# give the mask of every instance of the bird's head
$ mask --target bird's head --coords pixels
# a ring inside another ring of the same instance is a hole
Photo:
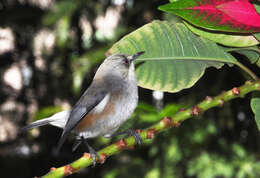
[[[144,54],[144,51],[140,51],[142,52],[137,52],[137,53],[132,55],[122,54],[115,54],[110,56],[106,58],[99,68],[96,74],[97,77],[112,76],[118,77],[124,79],[131,79],[133,76],[135,79],[135,71],[134,62],[140,55]]]

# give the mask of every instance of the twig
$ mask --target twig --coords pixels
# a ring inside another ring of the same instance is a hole
[[[238,88],[234,88],[219,95],[213,98],[208,96],[200,103],[186,110],[181,110],[177,113],[171,118],[164,117],[161,121],[146,129],[142,130],[137,130],[143,140],[149,139],[153,139],[156,134],[171,127],[178,127],[182,121],[187,120],[185,119],[191,118],[198,115],[211,108],[218,106],[222,106],[225,102],[235,98],[242,97],[249,93],[253,91],[260,91],[260,80],[252,82],[248,81],[242,86]],[[74,173],[92,164],[92,159],[89,153],[84,153],[84,155],[79,159],[71,163],[61,167],[57,168],[51,168],[50,172],[43,176],[45,178],[57,178],[66,176]],[[128,137],[117,142],[104,148],[98,152],[100,160],[99,158],[98,162],[102,164],[110,155],[118,154],[121,150],[133,148],[136,143],[134,137]]]

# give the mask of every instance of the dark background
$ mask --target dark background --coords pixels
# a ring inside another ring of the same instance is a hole
[[[69,139],[64,145],[59,156],[55,157],[53,153],[61,133],[60,129],[50,126],[45,126],[27,133],[18,134],[18,129],[32,121],[46,117],[61,110],[68,109],[74,104],[90,83],[98,66],[105,57],[105,52],[124,35],[156,19],[172,19],[171,15],[158,11],[157,7],[168,2],[156,0],[76,0],[52,0],[1,0],[0,5],[0,129],[0,177],[21,178],[41,176],[47,173],[51,167],[58,167],[74,161],[81,156],[87,150],[83,145],[75,153],[71,152],[73,138]],[[160,134],[149,144],[144,144],[131,151],[124,151],[110,158],[102,165],[98,165],[94,168],[88,168],[69,177],[102,177],[106,178],[121,177],[144,177],[148,178],[167,177],[197,177],[201,178],[222,177],[258,177],[260,169],[259,150],[260,146],[259,135],[250,107],[250,99],[246,98],[233,100],[220,108],[211,109],[202,116],[185,121],[179,128],[170,129]],[[179,108],[191,106],[202,100],[208,95],[214,96],[224,91],[243,84],[249,78],[236,67],[225,67],[220,70],[210,68],[194,87],[187,89],[175,94],[165,93],[162,100],[153,99],[152,91],[140,88],[140,104],[130,120],[121,128],[144,128],[161,119],[160,113],[167,113],[176,112]],[[98,150],[118,139],[97,138],[90,141],[91,145]],[[236,56],[247,65],[241,56]]]

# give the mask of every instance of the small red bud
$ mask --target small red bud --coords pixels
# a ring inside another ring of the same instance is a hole
[[[169,117],[164,117],[162,120],[162,121],[164,124],[166,128],[171,127],[172,123],[172,119],[167,118]]]
[[[142,130],[140,129],[136,129],[136,133],[141,134]]]
[[[64,172],[65,176],[70,175],[73,173],[73,169],[71,165],[66,165],[65,168]]]
[[[127,145],[127,143],[122,139],[120,139],[116,144],[119,150],[120,149],[124,149]]]
[[[190,114],[193,116],[198,116],[202,111],[202,109],[197,106],[195,106],[191,108],[191,110]]]
[[[51,170],[49,171],[54,171],[58,168],[53,167],[49,169]]]
[[[239,95],[240,93],[240,89],[236,87],[232,89],[232,93],[235,95]]]
[[[89,159],[91,158],[91,154],[89,153],[85,153],[84,152],[83,157]]]
[[[154,129],[149,129],[147,132],[147,139],[153,139],[156,133],[156,130]]]
[[[107,154],[103,153],[99,156],[99,158],[98,162],[102,164],[106,161],[107,157]]]

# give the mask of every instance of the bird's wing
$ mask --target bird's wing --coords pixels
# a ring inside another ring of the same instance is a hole
[[[77,125],[84,117],[86,115],[97,105],[102,101],[108,92],[105,88],[105,87],[97,83],[92,83],[91,85],[81,97],[74,107],[73,108],[66,124],[60,139],[59,142],[57,150],[58,152],[72,129],[74,129]]]

